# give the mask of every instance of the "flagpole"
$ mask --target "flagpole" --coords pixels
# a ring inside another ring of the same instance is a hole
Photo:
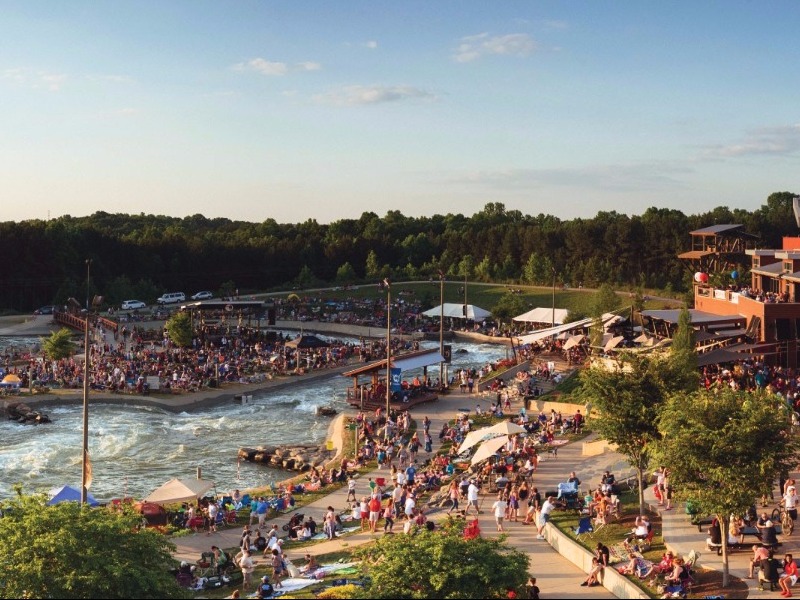
[[[89,477],[89,472],[90,466],[88,452],[88,409],[90,352],[89,351],[89,292],[91,259],[86,259],[87,285],[87,296],[84,333],[85,350],[83,392],[83,424],[82,447],[82,463],[81,502],[82,507],[87,504],[87,489],[90,484]]]

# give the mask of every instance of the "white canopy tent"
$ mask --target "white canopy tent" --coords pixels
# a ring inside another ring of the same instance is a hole
[[[593,318],[586,318],[580,320],[536,331],[526,335],[520,336],[518,339],[521,345],[533,343],[554,336],[558,336],[559,334],[589,327],[592,324]],[[604,329],[605,329],[618,323],[625,319],[612,313],[605,313],[602,317]]]
[[[560,308],[552,309],[554,308],[537,307],[519,316],[513,317],[513,321],[521,322],[542,323],[563,324],[566,319],[568,314],[568,310]]]
[[[478,321],[482,321],[491,316],[491,312],[470,303],[466,305],[466,317],[464,314],[464,304],[456,303],[443,303],[443,317],[466,319]],[[442,316],[442,305],[440,305],[422,313],[425,316],[434,318]]]
[[[207,492],[215,487],[214,481],[199,479],[180,479],[174,478],[162,485],[145,498],[144,501],[159,504],[169,504],[195,500],[203,495]]]

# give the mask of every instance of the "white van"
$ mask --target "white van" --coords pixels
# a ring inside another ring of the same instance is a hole
[[[181,302],[185,302],[185,294],[182,292],[175,292],[171,293],[167,293],[158,298],[156,302],[160,305],[176,303]]]

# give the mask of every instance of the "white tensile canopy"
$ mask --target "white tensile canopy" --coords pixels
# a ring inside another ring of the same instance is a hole
[[[491,312],[470,303],[466,305],[466,317],[464,314],[464,304],[452,303],[444,303],[444,305],[439,305],[427,311],[423,312],[423,316],[432,317],[438,317],[442,316],[442,306],[443,306],[443,316],[451,318],[465,318],[470,320],[481,321],[491,316]]]
[[[537,307],[519,316],[513,317],[513,321],[521,322],[544,323],[563,324],[567,317],[568,309]]]
[[[499,422],[492,426],[487,428],[487,431],[494,434],[509,435],[517,434],[526,432],[526,430],[521,426],[508,420],[504,420]]]
[[[195,500],[203,495],[207,492],[215,487],[214,481],[199,479],[180,479],[174,478],[164,484],[152,492],[144,501],[159,504],[169,504]]]

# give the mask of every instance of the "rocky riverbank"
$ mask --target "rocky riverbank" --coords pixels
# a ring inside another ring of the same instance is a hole
[[[251,462],[261,463],[273,467],[298,472],[305,472],[310,470],[314,467],[323,467],[334,455],[334,446],[331,442],[329,450],[327,445],[260,446],[256,448],[243,447],[238,450],[238,458]]]

